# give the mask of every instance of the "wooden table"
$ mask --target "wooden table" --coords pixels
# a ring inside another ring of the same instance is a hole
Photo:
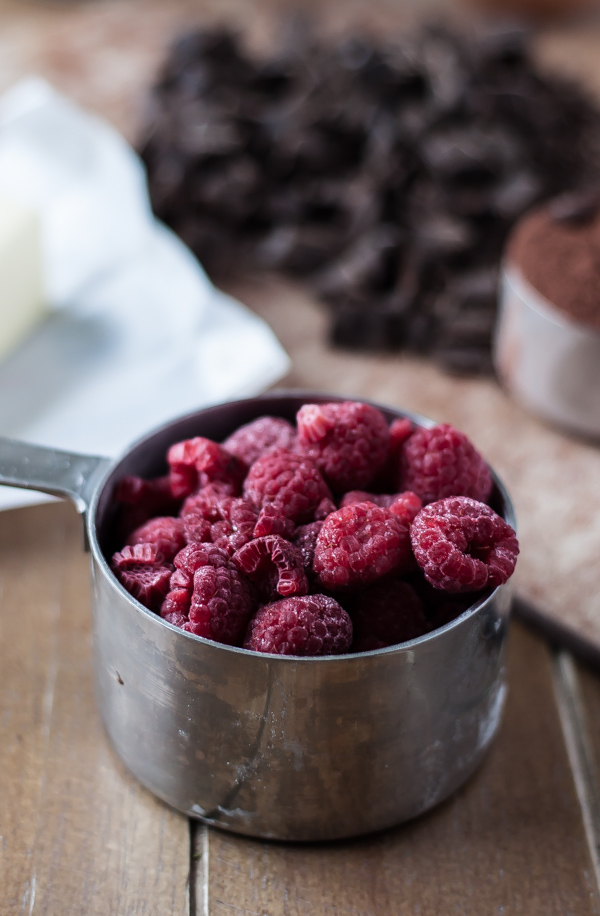
[[[88,558],[82,550],[81,522],[70,505],[55,503],[0,514],[0,916],[23,914],[109,916],[188,914],[195,916],[292,916],[316,913],[330,916],[493,914],[535,916],[600,914],[600,680],[566,653],[553,651],[539,636],[513,621],[510,638],[508,703],[500,733],[478,774],[454,797],[418,821],[367,838],[320,846],[281,845],[240,838],[192,823],[155,800],[131,778],[110,749],[95,708],[91,672]],[[325,347],[325,317],[302,288],[270,276],[233,281],[229,289],[270,321],[294,360],[287,384],[374,398],[453,422],[469,433],[505,478],[516,500],[524,549],[516,582],[521,593],[558,615],[567,604],[596,627],[593,607],[599,607],[600,579],[592,547],[582,543],[581,532],[598,517],[600,458],[595,450],[562,438],[513,406],[492,381],[452,380],[418,359],[343,354]],[[59,6],[0,2],[0,89],[31,68],[51,77],[58,86],[112,119],[129,137],[135,136],[140,99],[170,34],[189,19],[227,17],[250,26],[258,40],[267,35],[273,12],[286,6],[277,0],[215,2],[108,0],[102,3]],[[580,70],[600,86],[598,28],[543,35],[542,52],[555,64]],[[327,22],[362,21],[364,5],[332,0],[321,5]],[[416,4],[375,0],[368,6],[371,24],[402,16]],[[560,504],[565,529],[559,537],[551,531],[553,498]]]

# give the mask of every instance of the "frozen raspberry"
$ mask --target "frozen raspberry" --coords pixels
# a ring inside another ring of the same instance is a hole
[[[230,645],[239,645],[256,606],[252,591],[248,583],[232,563],[220,567],[206,566],[200,568],[194,573],[193,590],[189,612],[189,621],[183,625],[183,629],[196,635]]]
[[[353,650],[359,652],[382,648],[417,638],[427,632],[429,628],[427,620],[423,612],[423,605],[416,592],[407,582],[397,579],[387,582],[379,583],[359,593],[354,598],[348,608],[353,622],[354,632]]]
[[[313,568],[324,586],[333,589],[370,584],[393,572],[403,572],[410,567],[412,557],[408,525],[388,510],[367,501],[345,507],[333,513],[325,520],[317,538]]]
[[[399,454],[398,487],[416,492],[425,504],[451,496],[466,496],[485,503],[492,491],[492,479],[488,466],[467,437],[447,424],[441,424],[430,429],[419,429],[406,441]]]
[[[389,505],[390,511],[410,525],[423,506],[422,500],[413,492],[409,490],[397,495]]]
[[[400,448],[409,437],[411,436],[415,429],[414,425],[411,420],[404,418],[398,418],[391,423],[389,428],[390,440],[390,453],[397,454]]]
[[[450,592],[467,592],[500,585],[512,575],[519,549],[515,533],[509,525],[486,505],[473,499],[459,496],[443,499],[428,505],[417,515],[411,529],[411,538],[414,554],[428,582],[435,588]]]
[[[184,625],[188,622],[188,617],[182,614],[178,613],[169,613],[163,614],[161,610],[161,616],[169,623],[179,628],[183,629]]]
[[[114,496],[117,502],[130,506],[143,507],[145,511],[152,515],[172,509],[177,503],[171,488],[169,475],[152,479],[146,479],[131,475],[122,478],[116,487]]]
[[[296,525],[284,513],[284,509],[281,505],[267,504],[260,511],[253,532],[253,537],[262,537],[270,535],[278,535],[286,539],[290,539],[294,532]]]
[[[244,496],[261,509],[268,506],[274,510],[268,517],[273,517],[277,514],[296,523],[307,523],[314,520],[314,512],[324,499],[331,499],[331,494],[321,474],[313,462],[304,456],[284,449],[278,449],[265,454],[254,463],[249,471],[244,484]],[[260,514],[258,524],[262,524],[262,518]]]
[[[186,545],[186,539],[183,528],[183,523],[179,518],[167,517],[156,517],[134,530],[127,540],[127,545],[145,544],[154,544],[167,562],[171,562],[176,554]]]
[[[292,450],[296,440],[296,429],[287,421],[279,417],[263,416],[239,428],[222,443],[223,447],[242,461],[249,467],[262,455],[267,451],[274,448],[283,448]]]
[[[192,514],[195,514],[207,521],[211,523],[215,522],[223,518],[221,507],[221,500],[231,498],[227,488],[224,489],[214,484],[208,484],[192,495],[187,497],[183,503],[180,514],[182,518]]]
[[[170,590],[163,602],[160,611],[160,616],[177,626],[181,626],[181,623],[174,622],[176,617],[183,617],[185,622],[188,617],[191,598],[191,588],[173,588],[173,576],[171,580]]]
[[[292,540],[293,545],[300,551],[305,569],[312,570],[315,548],[318,535],[323,525],[323,521],[316,521],[314,522],[297,528]]]
[[[199,515],[195,513],[190,513],[182,518],[182,522],[185,536],[187,543],[191,543],[195,542],[199,543],[212,542],[211,524]]]
[[[343,508],[347,506],[363,502],[370,502],[376,505],[388,508],[394,497],[386,494],[374,494],[361,490],[351,490],[344,494],[340,502],[339,508]]]
[[[217,482],[228,486],[232,495],[238,494],[246,471],[246,465],[219,445],[211,440],[203,437],[197,437],[176,443],[168,449],[167,458],[170,468],[170,477],[172,492],[179,497],[185,497],[211,482]]]
[[[171,489],[169,476],[151,479],[147,480],[137,476],[130,475],[122,478],[116,486],[114,497],[116,501],[121,504],[118,528],[118,536],[123,543],[129,534],[154,516],[161,515],[176,515],[179,510],[179,500],[175,498]]]
[[[384,464],[388,455],[390,437],[387,423],[382,413],[376,408],[366,404],[348,401],[340,403],[330,403],[321,405],[309,404],[303,406],[297,414],[298,434],[298,448],[316,463],[327,482],[335,492],[342,493],[352,489],[364,488],[370,484]]]
[[[308,584],[300,551],[289,542],[278,536],[268,536],[254,539],[246,544],[232,556],[232,560],[238,568],[256,583],[262,593],[270,598],[278,594],[283,596],[304,595],[308,592]]]
[[[257,522],[257,513],[255,507],[248,501],[242,498],[232,500],[228,507],[228,516],[220,523],[214,524],[212,534],[214,543],[231,555],[251,539]]]
[[[244,648],[256,651],[281,655],[314,656],[342,654],[349,650],[352,639],[352,623],[346,611],[332,598],[319,594],[288,598],[262,607],[250,623],[244,643]]]
[[[396,488],[397,478],[398,456],[400,449],[404,443],[414,431],[415,427],[411,420],[404,418],[400,418],[393,421],[389,427],[390,445],[385,463],[372,482],[372,487],[377,493],[389,492]]]
[[[410,524],[422,506],[422,502],[418,496],[410,490],[397,494],[371,494],[365,491],[355,490],[345,494],[340,504],[340,508],[358,503],[367,501],[381,507],[388,508],[391,512]]]
[[[314,521],[323,521],[332,512],[336,511],[336,505],[332,499],[324,498],[315,509],[314,516]]]
[[[171,580],[171,588],[191,588],[193,584],[193,576],[196,570],[204,566],[212,566],[216,568],[228,565],[228,556],[226,552],[211,543],[192,543],[181,550],[174,558],[174,564],[176,568]]]
[[[111,568],[124,587],[139,601],[150,610],[158,611],[169,589],[172,567],[167,564],[156,545],[150,544],[138,544],[125,546],[122,551],[115,553],[112,559]]]
[[[210,484],[185,501],[181,513],[184,528],[188,542],[204,542],[211,541],[231,555],[252,538],[258,515],[256,508],[246,499],[230,497]]]

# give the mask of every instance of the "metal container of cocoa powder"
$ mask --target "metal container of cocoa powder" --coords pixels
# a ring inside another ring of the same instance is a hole
[[[567,431],[594,438],[600,435],[600,199],[595,191],[584,196],[566,195],[551,204],[528,215],[517,227],[509,242],[502,277],[499,311],[494,344],[494,360],[501,382],[515,398],[534,413]]]

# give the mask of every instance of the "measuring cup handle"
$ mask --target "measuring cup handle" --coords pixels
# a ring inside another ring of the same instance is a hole
[[[70,453],[0,437],[0,484],[10,486],[40,491],[48,494],[70,498],[74,503],[79,513],[84,514],[88,508],[95,489],[111,462],[108,458]]]

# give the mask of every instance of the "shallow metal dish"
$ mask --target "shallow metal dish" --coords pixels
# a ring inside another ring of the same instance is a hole
[[[174,421],[137,442],[119,461],[71,455],[0,439],[0,482],[69,496],[86,516],[92,565],[94,669],[99,708],[113,746],[130,771],[156,795],[184,813],[242,834],[285,840],[326,840],[356,835],[395,825],[422,813],[454,792],[477,768],[498,728],[505,696],[504,656],[509,606],[508,587],[500,587],[443,628],[399,646],[361,654],[322,658],[278,657],[231,648],[182,632],[140,605],[115,579],[108,564],[114,485],[125,474],[152,476],[165,473],[164,453],[171,443],[197,434],[221,440],[241,424],[266,413],[293,419],[301,404],[343,399],[310,392],[286,392],[220,405]],[[513,508],[500,482],[494,477],[496,506],[514,527]],[[379,405],[389,420],[406,415],[421,425],[432,425],[427,420]]]

